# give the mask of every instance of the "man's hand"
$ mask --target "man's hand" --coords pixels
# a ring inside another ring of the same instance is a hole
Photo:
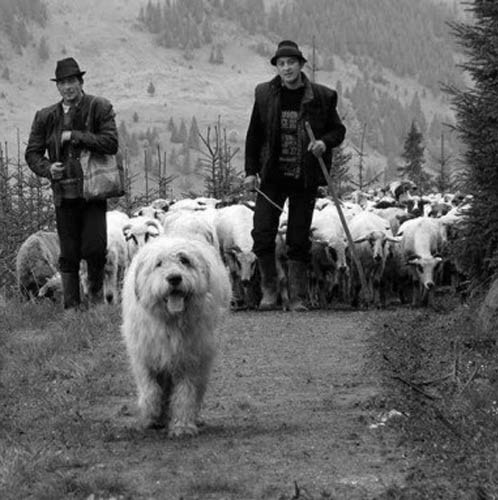
[[[64,144],[64,142],[72,140],[71,139],[71,131],[63,131],[61,135],[61,144]]]
[[[58,180],[62,179],[64,170],[64,166],[63,166],[62,162],[55,162],[51,164],[50,169],[50,174],[53,180]]]
[[[249,175],[245,177],[244,182],[244,187],[246,191],[253,192],[259,187],[259,184],[258,179],[256,175]]]
[[[317,140],[313,142],[311,142],[308,146],[308,151],[311,151],[317,158],[321,157],[326,150],[326,146],[324,142],[321,140]]]

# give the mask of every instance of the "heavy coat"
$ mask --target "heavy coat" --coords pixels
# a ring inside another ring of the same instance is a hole
[[[71,140],[73,148],[79,151],[84,149],[103,154],[116,154],[118,150],[118,135],[113,107],[109,101],[101,97],[94,98],[90,95],[84,94],[82,99],[76,107],[75,116],[75,126],[72,131]],[[27,147],[25,153],[25,159],[30,169],[37,175],[51,180],[50,166],[53,162],[61,161],[62,146],[60,141],[62,132],[64,114],[61,100],[59,102],[36,112],[32,125]],[[55,205],[60,205],[60,196],[56,184],[52,181]],[[93,99],[92,123],[88,123],[88,131],[86,125],[91,103]]]
[[[278,157],[280,149],[280,128],[281,94],[282,83],[279,75],[270,81],[257,85],[255,92],[255,101],[246,138],[245,163],[245,175],[252,175],[259,174],[262,182],[271,178],[278,169]],[[298,120],[302,122],[309,121],[316,139],[324,142],[326,146],[326,151],[323,155],[323,160],[329,170],[331,165],[332,148],[339,146],[344,139],[346,130],[336,110],[337,102],[337,92],[322,85],[312,82],[302,73],[305,89],[299,113]],[[304,174],[304,184],[308,189],[327,184],[317,159],[308,149],[309,139],[303,127],[298,126],[298,130],[302,130],[299,139],[302,143],[303,158],[300,159]]]

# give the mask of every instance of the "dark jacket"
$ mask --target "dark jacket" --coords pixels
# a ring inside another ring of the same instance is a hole
[[[79,152],[84,149],[103,154],[116,154],[118,150],[118,135],[113,107],[107,99],[84,94],[75,111],[75,126],[72,130],[71,143],[77,157]],[[50,170],[50,165],[54,162],[62,160],[62,147],[60,141],[62,132],[64,115],[62,101],[37,111],[33,121],[28,142],[25,153],[25,159],[30,169],[39,176],[51,179]],[[54,200],[56,205],[60,205],[60,195],[56,182],[52,181],[52,186],[54,193]],[[86,127],[91,103],[93,98],[91,122]]]
[[[259,174],[262,182],[271,178],[273,173],[277,173],[280,148],[280,119],[281,109],[280,100],[282,84],[279,75],[270,81],[257,85],[255,92],[255,101],[246,138],[245,155],[245,175],[252,175]],[[305,85],[305,89],[298,120],[302,122],[309,121],[316,139],[324,141],[326,148],[323,159],[328,169],[330,169],[332,154],[332,148],[339,146],[344,139],[346,130],[337,112],[337,92],[325,86],[310,82],[303,72],[302,76]],[[298,127],[302,132],[299,139],[302,143],[303,158],[301,160],[305,187],[314,187],[327,184],[320,167],[318,160],[307,148],[310,141],[303,127]]]

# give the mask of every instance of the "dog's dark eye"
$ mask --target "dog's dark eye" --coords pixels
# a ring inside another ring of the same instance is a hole
[[[190,266],[191,264],[191,262],[189,258],[184,255],[179,255],[179,260],[182,265],[186,266]]]
[[[162,265],[162,260],[161,262],[160,260],[156,262],[156,267],[161,267]]]

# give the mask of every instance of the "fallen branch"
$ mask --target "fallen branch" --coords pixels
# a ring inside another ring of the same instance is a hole
[[[430,394],[429,394],[421,389],[415,384],[407,380],[406,380],[398,375],[395,375],[391,378],[401,381],[415,391],[419,393],[429,399],[433,401],[437,399],[439,399],[434,396]]]
[[[460,397],[463,393],[465,391],[472,381],[476,376],[479,370],[479,366],[476,366],[476,367],[471,375],[460,391],[459,394]]]
[[[445,380],[453,378],[453,373],[454,372],[450,373],[441,377],[436,378],[418,382],[417,385],[430,385],[436,383],[441,382]]]

